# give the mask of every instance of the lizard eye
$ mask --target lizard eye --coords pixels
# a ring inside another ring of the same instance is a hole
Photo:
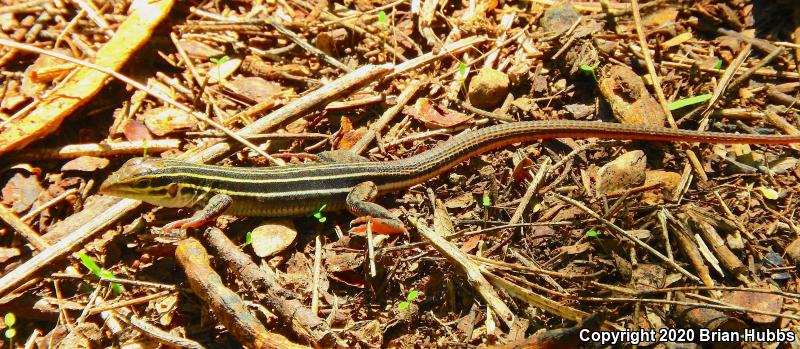
[[[174,197],[178,194],[179,188],[178,184],[174,183],[171,183],[167,188],[167,193],[168,193],[170,197]]]
[[[146,179],[141,179],[136,182],[135,181],[134,187],[140,189],[144,189],[150,186],[150,180]]]

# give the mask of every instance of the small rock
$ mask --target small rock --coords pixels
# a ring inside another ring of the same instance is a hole
[[[291,220],[271,220],[255,228],[252,232],[252,245],[255,252],[259,257],[266,257],[274,255],[283,251],[295,241],[297,234],[296,228]]]
[[[604,75],[599,84],[600,92],[609,103],[615,117],[623,124],[657,126],[663,126],[666,121],[666,116],[658,103],[646,88],[643,79],[627,66],[611,66]]]
[[[785,255],[796,265],[800,265],[800,238],[793,241],[786,247],[785,251]]]
[[[508,93],[510,84],[510,79],[505,73],[489,68],[485,68],[480,71],[470,82],[468,91],[469,103],[475,107],[486,110],[496,106],[504,100]]]
[[[645,179],[644,186],[654,185],[660,182],[661,186],[659,191],[648,191],[643,194],[642,201],[647,204],[657,204],[662,203],[666,200],[673,200],[673,195],[675,191],[680,183],[682,177],[680,173],[658,170],[650,170],[645,173]]]
[[[616,159],[606,164],[598,170],[596,177],[596,191],[597,195],[605,195],[620,190],[633,188],[644,183],[645,177],[646,156],[642,150],[637,150],[623,154]]]

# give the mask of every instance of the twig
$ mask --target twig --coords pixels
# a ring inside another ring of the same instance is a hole
[[[124,301],[110,303],[98,304],[91,308],[90,314],[97,314],[102,312],[125,307],[131,306],[148,302],[152,300],[161,298],[170,295],[173,291],[166,290],[159,292],[153,294]]]
[[[368,220],[366,224],[366,230],[368,253],[369,264],[370,272],[370,277],[374,277],[377,275],[375,262],[374,243],[372,228],[371,220]]]
[[[59,202],[63,200],[68,196],[73,194],[78,191],[76,188],[70,188],[59,195],[51,199],[45,203],[38,207],[32,210],[22,217],[20,219],[21,221],[26,222],[31,220],[37,215],[43,211],[51,207]]]
[[[515,224],[519,222],[533,196],[537,191],[545,175],[548,173],[551,160],[550,157],[545,157],[540,167],[535,176],[529,185],[524,195],[520,201],[511,218],[508,224]]]
[[[729,89],[734,89],[737,87],[756,72],[774,59],[785,50],[781,47],[776,47],[776,49],[760,60],[753,66],[748,69],[742,74],[739,76],[730,84]]]
[[[352,72],[351,68],[312,45],[295,33],[273,19],[266,20],[266,22],[294,42],[310,53],[318,57],[322,58],[325,62],[346,72]]]
[[[631,0],[631,10],[633,15],[637,33],[648,72],[650,76],[659,102],[667,118],[668,123],[674,128],[677,128],[677,126],[670,110],[669,111],[668,102],[665,96],[658,77],[650,52],[642,22],[638,1],[639,0]]]
[[[229,136],[268,159],[273,163],[280,163],[258,147],[231,130],[211,119],[205,114],[197,112],[167,96],[117,72],[99,65],[78,59],[53,51],[45,50],[34,46],[0,38],[0,45],[51,56],[57,58],[99,71],[112,76],[119,80],[131,85],[140,90],[144,91],[163,102],[188,113],[194,117],[224,132]]]
[[[410,101],[420,88],[428,84],[427,83],[415,80],[411,80],[407,86],[398,97],[395,105],[385,111],[377,121],[371,125],[367,131],[350,150],[355,154],[360,154],[364,152],[370,144],[377,136],[401,111]]]
[[[578,297],[577,300],[580,301],[599,302],[604,303],[614,303],[637,302],[675,305],[693,307],[707,308],[720,310],[735,311],[747,313],[766,315],[796,320],[800,320],[800,316],[767,311],[756,310],[733,305],[721,305],[705,303],[700,303],[680,301],[676,301],[661,299],[624,298],[608,298],[586,297]]]
[[[224,326],[242,345],[255,348],[308,348],[303,346],[292,343],[285,336],[268,331],[250,311],[242,299],[234,292],[224,285],[220,276],[211,268],[208,254],[202,244],[193,237],[179,242],[175,253],[178,262],[184,270],[187,280],[193,291],[213,312],[220,324]]]
[[[114,311],[114,317],[130,325],[136,330],[142,334],[159,342],[171,346],[192,349],[204,349],[205,347],[198,343],[189,339],[176,336],[148,323],[145,321],[140,319],[127,309],[122,308]]]
[[[2,204],[0,204],[0,218],[10,226],[38,250],[41,251],[45,250],[49,245],[41,236],[40,234],[35,231],[26,223]]]
[[[457,267],[461,272],[465,274],[468,282],[482,298],[486,301],[488,305],[503,321],[510,328],[514,318],[513,314],[506,304],[501,300],[495,290],[482,274],[480,267],[456,246],[434,232],[429,228],[418,221],[417,217],[409,217],[409,221],[415,226],[420,234],[441,254]]]
[[[611,228],[618,233],[624,236],[649,252],[663,261],[688,278],[699,283],[701,281],[698,277],[692,274],[672,260],[668,258],[661,253],[639,239],[630,233],[604,218],[578,201],[556,193],[552,193],[555,197],[576,207],[582,210]]]
[[[109,157],[113,156],[144,153],[145,148],[149,154],[157,154],[165,151],[179,148],[181,142],[177,139],[154,139],[152,140],[122,141],[118,142],[80,144],[74,144],[56,148],[32,149],[5,156],[4,158],[14,162],[25,161],[32,161],[50,159],[69,159],[84,156]]]
[[[287,324],[289,328],[297,337],[306,342],[324,348],[339,347],[339,339],[324,320],[319,318],[316,313],[309,310],[296,294],[280,285],[271,270],[259,267],[248,255],[243,252],[218,228],[208,228],[202,237],[218,258],[222,260],[230,270],[238,271],[237,275],[243,283],[249,287],[263,305],[264,305],[280,319],[282,323]]]
[[[314,264],[313,263],[312,284],[311,313],[315,315],[319,313],[319,284],[321,271],[322,249],[322,237],[320,233],[317,233],[315,237]]]

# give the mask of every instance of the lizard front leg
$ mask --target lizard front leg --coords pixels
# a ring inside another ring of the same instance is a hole
[[[349,212],[358,217],[351,222],[351,233],[362,235],[366,233],[367,222],[371,222],[371,228],[373,233],[378,234],[395,234],[407,232],[403,223],[399,220],[387,209],[373,202],[378,194],[378,188],[374,182],[368,181],[356,185],[349,193],[346,200],[347,207]]]
[[[210,199],[203,209],[196,211],[192,217],[175,221],[164,226],[164,230],[168,231],[176,229],[197,228],[213,220],[229,208],[232,203],[233,199],[229,196],[225,194],[216,194]]]

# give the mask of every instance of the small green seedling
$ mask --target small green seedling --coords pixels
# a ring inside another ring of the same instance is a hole
[[[384,11],[380,11],[378,14],[378,23],[379,27],[383,28],[387,28],[389,26],[388,21],[387,15]]]
[[[586,237],[593,238],[591,237],[597,238],[600,236],[600,232],[592,229],[592,230],[587,231],[585,235]]]
[[[244,246],[248,245],[252,243],[252,231],[248,231],[246,234]]]
[[[148,156],[148,148],[147,139],[143,139],[143,153],[142,157],[145,158],[149,157]]]
[[[107,270],[99,267],[90,257],[83,253],[79,254],[82,264],[95,274],[99,278],[117,278],[114,274]],[[116,296],[122,293],[122,287],[117,283],[111,283],[112,290]]]
[[[13,348],[13,339],[16,334],[16,330],[14,327],[16,320],[15,314],[11,312],[5,314],[4,321],[6,328],[4,335],[10,342],[8,347]]]
[[[312,216],[318,220],[320,224],[321,223],[324,223],[327,219],[322,212],[327,205],[328,204],[323,204],[321,207],[312,213]]]
[[[483,194],[482,199],[482,205],[485,207],[489,207],[492,203],[491,197],[487,194]]]
[[[224,55],[218,58],[211,57],[210,60],[211,62],[216,64],[217,68],[218,78],[217,76],[217,80],[220,84],[224,83],[222,81],[221,66],[226,62],[230,60],[230,59],[231,58],[226,55]]]
[[[599,67],[600,63],[599,61],[592,65],[588,65],[584,64],[580,65],[580,69],[586,73],[591,75],[596,82],[599,82],[599,78],[597,77],[596,70]]]
[[[467,77],[468,71],[468,66],[464,63],[460,63],[458,69],[458,71],[456,75],[456,80],[460,82],[461,86],[462,85],[464,84]]]
[[[410,291],[406,298],[406,301],[404,301],[398,304],[398,308],[400,311],[404,311],[408,309],[411,303],[412,302],[416,299],[418,295],[418,291],[417,290],[414,290]]]
[[[679,109],[687,106],[701,103],[706,101],[712,98],[712,93],[704,94],[687,98],[674,101],[668,104],[668,109],[671,111]]]
[[[715,69],[717,70],[721,70],[723,65],[723,60],[719,59],[718,59],[714,66]]]

